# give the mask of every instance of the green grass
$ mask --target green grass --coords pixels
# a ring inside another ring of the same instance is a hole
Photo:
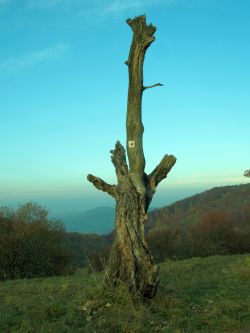
[[[181,261],[168,261],[160,265],[160,284],[156,298],[143,303],[138,295],[131,297],[126,288],[121,286],[114,291],[110,288],[100,289],[103,273],[89,275],[86,269],[81,270],[73,276],[30,279],[0,282],[0,332],[47,333],[73,333],[80,332],[93,333],[98,332],[123,333],[149,333],[154,332],[177,333],[194,333],[198,332],[207,333],[250,333],[250,255],[235,255],[233,256],[217,256],[205,258],[197,258]]]

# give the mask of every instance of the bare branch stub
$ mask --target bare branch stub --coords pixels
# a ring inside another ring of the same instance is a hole
[[[143,90],[144,90],[158,86],[162,86],[164,85],[160,83],[156,83],[156,84],[148,86],[143,86]]]
[[[172,155],[165,155],[161,161],[156,167],[148,176],[149,181],[152,192],[153,190],[154,192],[157,186],[163,179],[167,177],[167,175],[170,171],[174,165],[176,161],[176,158]]]
[[[115,198],[116,196],[116,185],[111,185],[102,180],[102,179],[91,174],[88,174],[87,178],[89,182],[90,182],[99,190],[101,190],[107,193],[113,197]]]
[[[125,150],[121,143],[118,141],[117,140],[115,147],[115,149],[110,151],[111,155],[111,159],[116,171],[117,176],[118,178],[122,175],[128,175],[128,166],[126,160],[126,155]]]

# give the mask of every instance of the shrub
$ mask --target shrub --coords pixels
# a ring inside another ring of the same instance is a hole
[[[28,203],[21,206],[15,210],[5,207],[0,208],[0,275],[1,279],[10,279],[30,277],[46,276],[66,274],[73,271],[69,264],[71,256],[70,252],[66,250],[63,243],[65,232],[64,227],[59,222],[48,219],[48,211],[37,204],[33,203]]]
[[[205,212],[201,214],[198,223],[192,224],[176,224],[170,223],[164,226],[160,225],[149,230],[147,237],[150,249],[156,262],[164,261],[167,259],[182,259],[200,256],[207,256],[219,254],[231,254],[250,253],[250,209],[247,207],[237,214],[230,212],[215,211]]]
[[[171,228],[167,226],[160,226],[150,230],[147,235],[146,240],[148,242],[149,248],[154,258],[155,262],[160,262],[164,261],[168,258],[172,258],[176,256],[175,249],[175,243],[178,238],[178,232],[177,228]]]
[[[110,247],[106,247],[106,248],[99,251],[96,251],[90,254],[88,258],[89,264],[89,273],[93,272],[99,272],[105,269],[107,265],[110,253]]]

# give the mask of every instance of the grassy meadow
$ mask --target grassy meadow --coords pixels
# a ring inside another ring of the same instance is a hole
[[[80,332],[93,333],[98,332],[123,333],[149,333],[154,332],[177,333],[250,333],[250,255],[234,255],[230,256],[216,256],[204,258],[196,258],[180,261],[167,261],[160,264],[160,283],[157,295],[154,300],[141,301],[139,295],[130,296],[124,285],[114,290],[108,287],[101,288],[104,273],[93,273],[89,274],[87,269],[83,269],[70,276],[39,278],[7,281],[0,283],[0,333],[8,333],[51,333],[75,333]]]

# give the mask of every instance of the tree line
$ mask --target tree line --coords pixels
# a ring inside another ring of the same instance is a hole
[[[212,210],[204,212],[197,223],[192,224],[174,223],[162,224],[154,227],[148,230],[146,236],[146,240],[156,263],[162,262],[168,259],[175,260],[180,260],[195,257],[203,257],[215,255],[224,255],[250,253],[250,207],[248,205],[237,214],[230,212],[226,212],[218,210]],[[99,250],[91,254],[92,269],[99,271],[103,269],[103,263],[107,262],[109,253],[108,247],[103,250]]]
[[[72,272],[72,268],[70,264],[72,258],[72,254],[64,245],[65,230],[63,226],[60,222],[48,219],[48,211],[37,204],[31,203],[27,203],[15,209],[4,207],[0,208],[0,280],[20,278],[25,278],[47,276],[66,274]]]
[[[35,203],[27,203],[15,209],[4,207],[0,208],[0,280],[73,274],[79,268],[89,266],[89,270],[101,271],[106,267],[113,238],[113,233],[106,235],[67,233],[63,225],[57,221],[48,218],[48,211],[44,208]],[[156,226],[148,230],[146,234],[146,240],[156,262],[161,262],[168,259],[179,260],[193,257],[202,256],[250,253],[250,207],[247,206],[237,214],[220,211],[208,211],[200,218],[199,222],[194,224],[172,223]]]

